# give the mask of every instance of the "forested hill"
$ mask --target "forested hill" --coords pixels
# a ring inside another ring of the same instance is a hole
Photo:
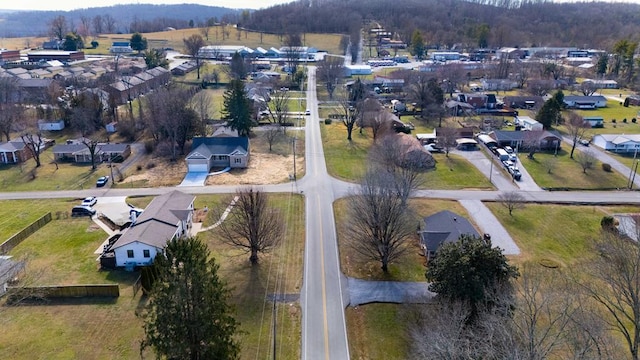
[[[514,7],[509,1],[498,1],[509,6],[484,5],[493,1],[433,0],[301,0],[293,3],[281,5],[253,12],[249,20],[242,23],[243,27],[268,32],[311,32],[348,33],[373,19],[389,30],[396,32],[407,43],[415,29],[421,30],[430,45],[449,46],[456,44],[476,46],[480,36],[488,30],[488,46],[494,47],[511,46],[569,46],[603,48],[611,48],[618,39],[628,39],[637,41],[640,36],[640,4],[594,2],[572,3],[554,3],[542,1],[523,1]]]
[[[166,27],[185,28],[191,25],[197,26],[204,23],[211,19],[221,20],[228,17],[229,22],[235,22],[240,12],[239,10],[220,7],[191,4],[169,5],[132,4],[128,5],[118,5],[107,7],[98,7],[68,11],[0,11],[0,37],[47,36],[50,22],[57,16],[64,16],[68,23],[75,29],[82,25],[82,19],[89,19],[92,28],[96,17],[113,19],[114,32],[129,33],[132,27],[137,27],[136,31],[145,32],[160,31]]]

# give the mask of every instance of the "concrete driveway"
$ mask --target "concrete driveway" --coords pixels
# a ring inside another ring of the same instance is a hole
[[[209,174],[208,172],[188,172],[183,180],[179,186],[182,187],[189,187],[204,186],[207,178]]]
[[[106,197],[98,197],[97,202],[93,207],[96,209],[97,213],[100,213],[111,220],[114,224],[118,225],[122,225],[129,221],[130,212],[130,208],[126,202],[126,196],[110,196]]]
[[[464,207],[483,233],[487,233],[491,235],[491,239],[493,247],[498,247],[504,250],[503,253],[506,255],[516,255],[520,254],[520,250],[514,241],[504,227],[488,208],[479,200],[459,200],[460,204]]]

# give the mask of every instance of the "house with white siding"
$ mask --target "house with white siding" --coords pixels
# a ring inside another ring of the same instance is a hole
[[[162,254],[169,240],[187,236],[193,220],[195,196],[175,190],[169,193],[154,198],[139,216],[133,220],[131,225],[111,247],[108,251],[114,254],[116,267],[125,267],[131,269],[138,266],[146,266],[151,264],[158,253]]]
[[[593,137],[592,144],[605,150],[617,153],[634,153],[640,149],[640,134],[598,134]]]

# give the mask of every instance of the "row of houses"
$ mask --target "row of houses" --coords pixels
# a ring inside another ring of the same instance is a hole
[[[231,59],[236,53],[240,54],[243,58],[260,58],[276,60],[281,60],[293,58],[303,61],[315,61],[315,56],[318,52],[317,48],[303,46],[295,47],[284,46],[277,49],[272,46],[269,50],[259,47],[255,49],[240,45],[209,45],[201,48],[198,52],[198,57],[209,59]]]

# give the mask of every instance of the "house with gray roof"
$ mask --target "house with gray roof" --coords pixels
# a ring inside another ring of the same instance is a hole
[[[616,153],[634,154],[640,150],[640,134],[597,134],[592,139],[592,143],[602,149]]]
[[[151,264],[158,253],[163,253],[167,243],[173,239],[179,238],[187,235],[193,220],[195,196],[175,190],[169,193],[154,198],[139,216],[134,216],[132,224],[111,246],[107,251],[115,256],[115,266],[131,268],[138,266],[146,266]]]
[[[595,96],[578,96],[568,95],[563,98],[563,101],[567,108],[584,109],[590,109],[603,108],[607,106],[607,99],[603,96],[599,95]]]
[[[532,145],[536,145],[540,150],[556,150],[561,148],[562,138],[560,134],[556,131],[537,130],[527,131],[507,131],[497,130],[489,133],[488,136],[494,139],[499,147],[510,146],[515,149],[529,149]]]
[[[446,243],[450,243],[457,242],[462,235],[468,235],[480,237],[480,235],[469,221],[462,216],[448,210],[444,210],[423,219],[422,229],[420,232],[420,240],[421,246],[427,259],[433,258],[440,246]]]
[[[74,141],[70,143],[55,145],[52,150],[56,161],[82,163],[91,163],[91,155],[87,146],[79,141]],[[130,144],[106,143],[98,143],[95,150],[96,161],[106,161],[120,156],[124,161],[131,153],[131,148]]]
[[[192,143],[192,151],[187,155],[186,159],[189,172],[208,172],[212,167],[227,168],[225,167],[236,168],[246,168],[248,164],[250,152],[249,139],[246,137],[195,137]]]
[[[0,142],[0,164],[12,164],[19,163],[23,162],[32,157],[31,152],[27,148],[25,143],[21,139],[13,141],[5,142]]]

